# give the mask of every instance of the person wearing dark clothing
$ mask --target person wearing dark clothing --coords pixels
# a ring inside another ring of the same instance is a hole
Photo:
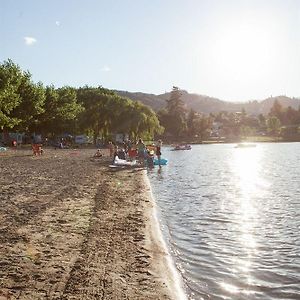
[[[158,159],[158,163],[160,167],[161,153],[162,141],[160,140],[158,140],[156,147],[156,155]]]

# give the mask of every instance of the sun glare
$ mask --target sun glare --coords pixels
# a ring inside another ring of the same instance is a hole
[[[234,162],[233,166],[237,177],[237,184],[239,187],[242,197],[245,199],[251,198],[251,195],[256,195],[258,191],[257,190],[259,186],[258,183],[259,179],[260,163],[260,158],[261,154],[258,147],[251,148],[237,148],[234,157]]]
[[[209,67],[213,73],[214,77],[218,80],[222,79],[225,86],[229,84],[235,84],[233,88],[237,89],[248,88],[256,89],[260,86],[261,82],[267,78],[272,78],[274,69],[274,64],[279,67],[283,59],[282,54],[283,48],[285,44],[283,40],[284,36],[284,32],[278,26],[271,16],[253,16],[247,15],[245,16],[232,16],[232,19],[219,20],[220,25],[212,32],[206,55],[209,60]]]
[[[264,64],[268,58],[268,47],[266,47],[265,42],[268,38],[267,34],[258,29],[249,25],[244,25],[237,28],[225,28],[221,33],[220,37],[216,41],[216,49],[222,50],[215,54],[219,64],[224,67],[227,72],[230,71],[236,76],[244,75],[250,70],[254,70]]]

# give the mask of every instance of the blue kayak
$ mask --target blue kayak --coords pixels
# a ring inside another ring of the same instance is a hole
[[[161,158],[160,160],[160,164],[158,159],[154,159],[154,165],[160,165],[158,164],[162,165],[166,165],[168,161],[167,159]]]

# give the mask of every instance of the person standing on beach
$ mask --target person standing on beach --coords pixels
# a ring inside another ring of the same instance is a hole
[[[145,155],[146,147],[144,143],[141,138],[138,140],[137,147],[138,155],[138,159],[140,164],[144,165]]]
[[[113,157],[114,155],[115,149],[113,148],[115,148],[112,142],[110,141],[109,140],[108,146],[110,153],[110,157]]]
[[[158,159],[158,161],[159,167],[161,164],[160,165],[161,158],[161,153],[162,141],[160,140],[158,140],[156,147],[156,155]]]
[[[125,142],[125,150],[126,154],[128,154],[132,147],[131,142],[128,138]]]

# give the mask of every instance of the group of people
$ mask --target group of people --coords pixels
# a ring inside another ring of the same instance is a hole
[[[110,152],[110,157],[113,157],[114,161],[116,156],[120,159],[125,160],[127,159],[132,160],[138,159],[139,164],[144,165],[145,161],[149,167],[154,166],[154,156],[156,155],[159,163],[161,158],[161,153],[162,141],[160,140],[154,145],[146,146],[141,137],[134,146],[130,140],[124,141],[121,146],[114,145],[111,141],[108,145]]]
[[[156,145],[151,145],[147,147],[142,140],[143,139],[139,139],[136,148],[137,146],[137,156],[140,163],[140,164],[144,164],[145,160],[150,167],[154,165],[154,153],[157,157],[159,163],[161,158],[161,153],[162,141],[160,140],[157,141]]]

